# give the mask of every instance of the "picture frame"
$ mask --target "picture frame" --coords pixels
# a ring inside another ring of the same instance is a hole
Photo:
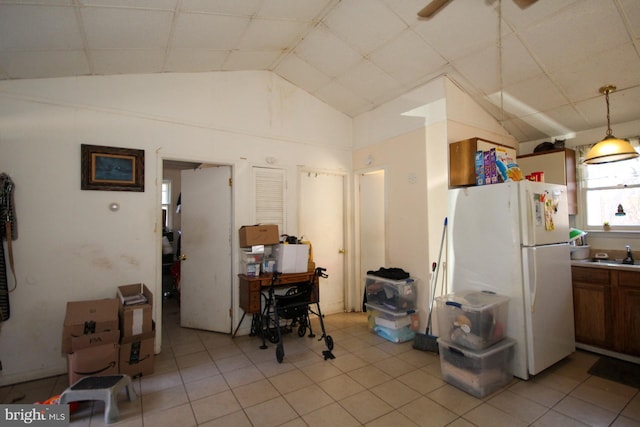
[[[123,191],[144,192],[144,150],[126,148],[81,144],[81,190]]]

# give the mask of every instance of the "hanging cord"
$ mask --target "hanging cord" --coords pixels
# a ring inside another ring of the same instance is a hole
[[[498,0],[498,38],[497,42],[498,52],[498,66],[500,97],[500,106],[501,118],[500,123],[503,127],[505,118],[504,113],[503,81],[503,57],[502,34],[502,0]]]

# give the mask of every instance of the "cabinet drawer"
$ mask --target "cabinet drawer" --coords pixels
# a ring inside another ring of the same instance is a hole
[[[619,280],[619,285],[627,287],[634,287],[640,289],[640,272],[629,271],[623,270],[618,270]]]
[[[593,268],[583,267],[572,267],[572,278],[574,282],[590,283],[599,284],[610,285],[611,281],[610,276],[610,270],[606,269]]]

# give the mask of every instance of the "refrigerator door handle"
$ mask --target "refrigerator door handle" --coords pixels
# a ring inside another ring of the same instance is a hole
[[[538,270],[535,266],[534,260],[535,254],[534,252],[529,258],[528,256],[529,271],[531,275],[530,278],[531,282],[529,287],[531,296],[531,305],[530,309],[531,313],[534,313],[535,309],[537,291],[538,277]]]

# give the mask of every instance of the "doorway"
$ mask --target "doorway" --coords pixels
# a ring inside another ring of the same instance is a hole
[[[324,280],[320,290],[322,305],[322,310],[326,315],[345,311],[345,299],[346,287],[345,273],[346,267],[345,252],[345,226],[346,222],[345,207],[345,175],[337,173],[305,170],[300,170],[299,177],[299,229],[302,239],[311,242],[313,259],[317,267],[327,268],[328,279]]]
[[[174,237],[175,258],[179,273],[178,299],[180,306],[180,324],[184,327],[227,333],[231,333],[231,315],[233,282],[232,277],[231,235],[232,225],[231,207],[232,193],[230,185],[231,179],[231,166],[205,163],[169,160],[163,160],[163,179],[171,176],[174,205],[171,218]],[[163,267],[163,277],[167,273]]]

